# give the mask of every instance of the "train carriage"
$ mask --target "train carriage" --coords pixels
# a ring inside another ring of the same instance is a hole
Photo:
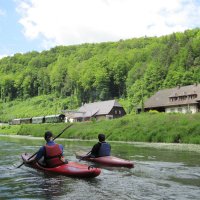
[[[20,124],[28,124],[32,123],[32,118],[21,118],[20,120]]]
[[[56,115],[40,116],[38,117],[26,118],[12,119],[10,123],[10,124],[14,125],[21,124],[32,124],[30,123],[34,124],[47,123],[58,123],[65,122],[65,115],[63,114],[58,114]]]
[[[64,122],[65,118],[65,115],[61,114],[57,114],[59,115],[53,115],[45,116],[45,123],[55,123]]]
[[[32,124],[38,124],[46,122],[45,121],[45,116],[42,116],[38,117],[33,117],[32,120]]]
[[[20,123],[20,119],[12,119],[10,123],[10,124],[15,125],[21,124]]]

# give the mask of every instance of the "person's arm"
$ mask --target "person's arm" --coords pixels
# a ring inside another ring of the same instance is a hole
[[[67,163],[67,161],[64,157],[64,149],[63,145],[59,144],[59,146],[62,152],[60,159],[61,161]]]
[[[111,152],[111,145],[109,143],[110,149]]]
[[[59,144],[59,146],[62,152],[62,156],[64,156],[64,148],[62,144]]]
[[[101,143],[98,142],[98,143],[94,145],[91,151],[90,156],[91,157],[97,157],[98,155],[101,144]]]
[[[36,155],[37,156],[35,156],[32,158],[26,161],[24,162],[28,164],[30,163],[34,163],[41,159],[43,157],[44,153],[44,147],[45,146],[41,147]]]
[[[28,160],[24,161],[24,163],[29,164],[37,162],[36,158],[34,157]]]

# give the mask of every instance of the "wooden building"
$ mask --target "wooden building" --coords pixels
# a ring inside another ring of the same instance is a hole
[[[97,120],[106,119],[111,119],[121,117],[125,115],[126,113],[123,107],[115,100],[107,100],[109,101],[104,101],[91,103],[85,104],[78,109],[78,111],[71,113],[69,117],[66,113],[66,117],[68,120],[69,121],[73,122],[90,121],[93,119]]]
[[[175,88],[161,90],[157,92],[147,100],[144,104],[144,111],[155,110],[162,112],[171,113],[169,112],[190,113],[196,113],[200,111],[200,84],[197,84],[193,85],[183,86],[181,87],[179,86]],[[138,112],[142,111],[139,107]]]

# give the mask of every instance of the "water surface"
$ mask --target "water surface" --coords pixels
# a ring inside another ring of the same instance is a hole
[[[0,199],[65,199],[82,200],[86,199],[91,200],[97,199],[101,200],[122,200],[135,199],[154,200],[158,199],[167,200],[172,199],[184,200],[188,199],[197,200],[200,196],[200,163],[199,152],[187,151],[182,151],[147,147],[134,144],[115,143],[111,142],[113,155],[130,160],[135,163],[135,168],[131,169],[121,168],[102,168],[102,173],[98,177],[90,179],[80,179],[48,174],[23,166],[17,170],[15,166],[21,165],[20,154],[26,152],[35,153],[44,142],[42,139],[20,138],[14,138],[6,136],[0,136]],[[65,146],[65,155],[69,160],[79,162],[75,157],[75,152],[80,150],[89,151],[94,142],[84,141],[74,141],[58,140]],[[82,160],[81,163],[91,164]]]

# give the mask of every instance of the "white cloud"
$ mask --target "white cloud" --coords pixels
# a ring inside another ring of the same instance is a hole
[[[189,28],[200,27],[200,5],[197,0],[168,0],[166,1],[156,0],[79,0],[20,0],[18,6],[18,10],[21,15],[20,23],[24,26],[24,33],[27,38],[34,39],[41,37],[44,39],[43,43],[47,46],[77,44],[89,42],[95,42],[112,41],[136,37],[140,37],[145,35],[150,36],[158,36],[168,34],[173,32],[182,31]]]
[[[1,56],[0,54],[0,59],[4,58],[5,57],[10,56],[6,54],[2,54]]]
[[[5,16],[6,12],[4,10],[0,9],[0,16]]]

